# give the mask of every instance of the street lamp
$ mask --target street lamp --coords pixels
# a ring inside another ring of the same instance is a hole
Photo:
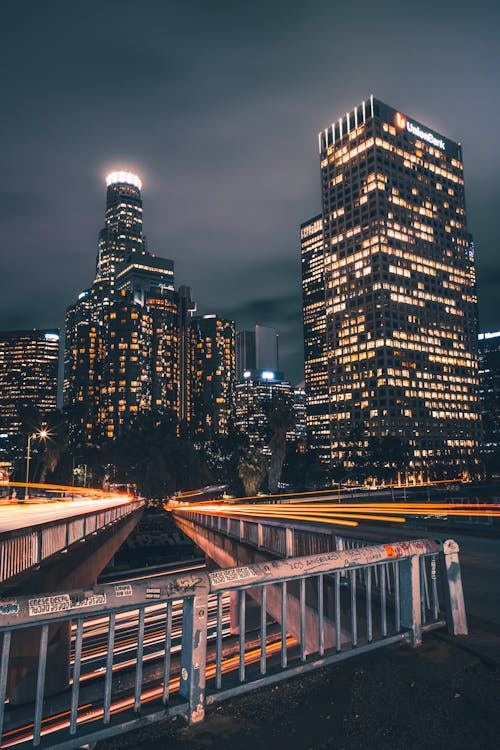
[[[24,501],[28,500],[29,496],[29,491],[28,487],[29,479],[29,472],[31,453],[31,440],[34,439],[46,438],[48,435],[48,431],[44,429],[37,433],[28,433],[27,449],[26,470],[26,480]]]

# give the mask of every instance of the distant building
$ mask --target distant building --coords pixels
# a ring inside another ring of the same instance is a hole
[[[244,330],[236,333],[236,372],[238,380],[242,379],[244,372],[256,369],[256,345],[255,330]]]
[[[323,220],[321,213],[303,224],[300,231],[301,247],[304,344],[305,377],[306,391],[306,419],[309,446],[318,452],[319,457],[326,462],[330,460],[331,452],[330,421],[330,409],[328,391],[328,378],[326,332],[326,320],[324,260]]]
[[[482,444],[483,451],[487,453],[494,453],[500,446],[500,331],[491,333],[481,333],[478,338],[479,348],[479,386],[482,422],[483,431]]]
[[[241,331],[236,334],[236,372],[238,380],[242,378],[245,371],[252,370],[268,370],[279,371],[279,335],[275,329],[259,325],[256,325],[254,330],[247,330]]]
[[[59,329],[34,329],[30,330],[0,332],[0,450],[4,447],[6,452],[14,447],[22,431],[23,416],[38,412],[42,419],[45,414],[57,408],[58,363],[59,353]]]
[[[466,223],[462,146],[372,97],[318,133],[322,194],[321,214],[301,226],[303,272],[306,394],[312,444],[319,447],[326,461],[348,463],[353,442],[362,451],[388,434],[398,438],[409,448],[410,468],[421,469],[436,463],[447,465],[457,473],[468,468],[477,455],[480,432],[477,356],[477,309],[473,247]]]
[[[306,408],[306,396],[305,389],[300,386],[296,386],[293,390],[293,406],[296,422],[292,437],[296,441],[300,441],[305,445],[307,441],[307,431]]]
[[[214,315],[207,315],[193,318],[191,324],[192,337],[191,351],[191,431],[196,440],[209,441],[218,436],[223,436],[228,434],[231,419],[233,415],[235,375],[235,331],[233,322]]]
[[[294,390],[290,383],[282,379],[280,372],[271,370],[254,370],[246,372],[243,378],[236,384],[235,393],[235,427],[249,438],[249,448],[258,447],[268,453],[268,446],[271,435],[269,430],[268,409],[270,404],[274,398],[280,398],[295,411],[294,396]],[[286,436],[291,440],[295,439],[296,435],[294,430]]]
[[[80,294],[76,303],[67,309],[64,387],[64,404],[70,417],[72,445],[97,444],[104,438],[113,439],[140,415],[172,416],[177,420],[180,434],[192,436],[201,441],[227,434],[234,407],[235,357],[234,323],[215,316],[193,317],[196,310],[189,287],[174,288],[174,261],[155,256],[148,251],[143,230],[141,182],[138,176],[129,172],[113,172],[107,179],[105,225],[100,234],[95,278],[91,287]]]

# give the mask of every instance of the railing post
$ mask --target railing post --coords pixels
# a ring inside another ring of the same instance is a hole
[[[285,540],[285,553],[286,557],[293,557],[294,553],[294,532],[293,528],[286,527],[285,531],[286,535]]]
[[[240,542],[243,538],[244,540],[244,523],[245,523],[243,519],[240,519],[239,524],[239,536]]]
[[[189,702],[187,720],[190,725],[202,721],[205,713],[206,650],[207,646],[207,613],[208,597],[206,589],[201,589],[192,596],[186,597],[183,602],[180,692]]]
[[[233,590],[229,592],[230,612],[229,610],[230,618],[230,633],[233,635],[238,635],[240,631],[240,625],[238,603],[238,590]]]
[[[343,551],[344,549],[344,541],[343,537],[335,535],[335,550],[338,551]]]
[[[447,616],[447,622],[449,633],[453,635],[468,635],[468,630],[462,584],[460,563],[458,554],[459,550],[458,544],[453,540],[448,540],[443,543],[443,550],[444,568],[446,575],[446,579],[444,582]]]
[[[263,527],[260,521],[257,525],[257,548],[261,550],[263,543]]]
[[[400,582],[400,604],[401,626],[411,631],[411,645],[415,647],[421,644],[422,640],[421,621],[421,604],[419,555],[411,555],[409,558],[401,559],[398,563]]]
[[[37,543],[38,547],[37,554],[37,565],[41,565],[43,558],[43,532],[41,529],[37,531]]]

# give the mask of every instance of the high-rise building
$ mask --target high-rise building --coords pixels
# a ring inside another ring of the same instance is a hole
[[[293,390],[293,408],[295,419],[295,427],[293,431],[293,439],[296,441],[300,441],[305,445],[307,441],[307,430],[306,407],[306,394],[305,389],[300,385],[296,385]]]
[[[306,392],[308,396],[308,419],[318,446],[328,441],[328,460],[344,461],[354,441],[363,449],[387,435],[394,435],[408,446],[412,467],[424,467],[436,462],[454,466],[458,472],[477,451],[480,428],[478,396],[476,305],[474,261],[466,222],[462,146],[372,97],[319,133],[322,198],[322,215],[302,226],[303,281],[306,329]],[[324,326],[324,349],[311,343]],[[321,408],[328,404],[328,423]],[[321,282],[324,286],[324,308],[321,304]],[[322,231],[323,258],[318,247]],[[314,293],[318,303],[314,309]]]
[[[256,343],[255,330],[244,330],[236,333],[236,371],[237,379],[240,380],[244,377],[244,372],[256,369]]]
[[[112,294],[116,275],[123,266],[135,262],[140,262],[141,258],[146,255],[146,240],[143,233],[143,214],[141,190],[142,186],[141,181],[138,176],[130,172],[118,171],[109,174],[106,181],[107,189],[105,224],[99,235],[98,252],[96,268],[96,282],[103,283],[105,287],[109,285],[109,293]],[[105,300],[109,298],[105,291]]]
[[[318,452],[318,456],[324,461],[328,461],[331,455],[327,357],[326,338],[326,319],[324,263],[323,220],[321,213],[302,225],[300,231],[301,247],[304,343],[305,381],[307,385],[306,396],[306,420],[309,446]]]
[[[21,435],[23,416],[39,414],[42,420],[45,414],[57,408],[58,361],[59,355],[59,329],[34,329],[30,330],[0,332],[0,431],[2,442],[7,441],[9,447],[15,447],[17,438]]]
[[[479,380],[482,426],[483,430],[482,439],[482,449],[484,453],[496,453],[500,447],[500,332],[479,333]]]
[[[279,370],[279,335],[275,329],[256,324],[255,329],[255,340],[256,362],[256,368],[262,370],[267,369],[277,371]]]
[[[247,330],[241,331],[236,334],[236,363],[237,379],[243,379],[245,371],[256,370],[268,370],[279,371],[279,335],[275,329],[266,326],[256,325],[254,330]]]
[[[192,376],[191,394],[192,412],[191,420],[192,426],[192,434],[200,441],[210,440],[219,435],[228,435],[231,419],[233,415],[235,373],[235,336],[234,323],[214,315],[206,315],[193,318],[191,326],[194,335],[191,346],[192,356],[191,372]]]
[[[69,416],[69,439],[72,444],[91,444],[95,440],[98,420],[102,378],[100,353],[101,341],[99,321],[93,313],[94,300],[91,290],[85,290],[79,296],[77,302],[66,309],[65,326],[64,373],[63,392],[63,402]]]
[[[105,225],[99,236],[96,276],[91,288],[81,293],[76,303],[66,311],[66,332],[64,402],[70,416],[72,442],[85,444],[118,435],[123,426],[142,413],[150,412],[162,414],[179,412],[178,302],[174,286],[174,261],[157,257],[148,252],[143,231],[141,180],[131,172],[114,172],[108,176]]]
[[[197,309],[192,297],[191,287],[185,286],[180,286],[178,292],[178,325],[179,347],[179,419],[182,425],[186,425],[191,422],[192,414],[192,387],[194,380],[194,363],[191,355],[192,347],[196,345],[195,332],[191,325],[192,318]]]

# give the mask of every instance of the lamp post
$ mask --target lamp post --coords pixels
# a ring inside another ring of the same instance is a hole
[[[24,500],[28,500],[29,496],[29,491],[28,487],[29,479],[29,472],[31,453],[31,440],[38,438],[46,438],[48,434],[47,430],[42,430],[37,433],[28,433],[27,449],[26,470],[26,480]]]

